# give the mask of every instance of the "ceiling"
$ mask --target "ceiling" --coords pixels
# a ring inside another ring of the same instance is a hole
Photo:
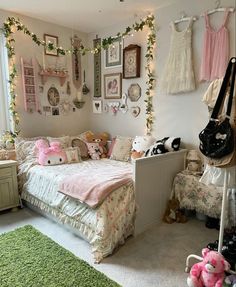
[[[48,0],[0,0],[0,9],[6,10],[35,18],[68,27],[88,33],[98,31],[110,26],[121,23],[130,19],[134,19],[135,15],[142,16],[149,12],[151,12],[161,7],[169,5],[174,1],[172,0],[124,0],[124,2],[120,2],[120,0]]]

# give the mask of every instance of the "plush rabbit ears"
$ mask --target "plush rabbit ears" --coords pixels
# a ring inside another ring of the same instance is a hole
[[[38,149],[39,150],[45,149],[49,147],[49,146],[48,142],[42,139],[38,140],[35,142],[35,145]]]
[[[48,142],[42,139],[38,140],[35,143],[35,145],[40,151],[49,149],[52,150],[59,150],[61,146],[60,147],[60,142],[52,142],[51,141],[50,146],[49,146]]]

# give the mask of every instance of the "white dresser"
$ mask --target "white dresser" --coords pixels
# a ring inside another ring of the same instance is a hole
[[[0,161],[0,211],[3,210],[12,208],[16,207],[20,205],[20,200],[18,191],[17,178],[17,172],[16,170],[17,166],[17,162],[12,160],[2,160],[4,161]]]

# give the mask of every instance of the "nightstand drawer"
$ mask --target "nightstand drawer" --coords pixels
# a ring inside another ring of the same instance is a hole
[[[1,168],[0,171],[0,178],[11,177],[12,175],[12,168],[10,167],[4,167],[6,168]]]

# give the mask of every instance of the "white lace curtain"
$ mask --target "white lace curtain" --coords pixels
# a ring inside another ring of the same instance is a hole
[[[0,133],[1,135],[3,131],[10,130],[10,119],[11,117],[9,111],[9,94],[8,75],[8,65],[7,50],[5,47],[5,41],[4,36],[3,36],[0,31]]]

